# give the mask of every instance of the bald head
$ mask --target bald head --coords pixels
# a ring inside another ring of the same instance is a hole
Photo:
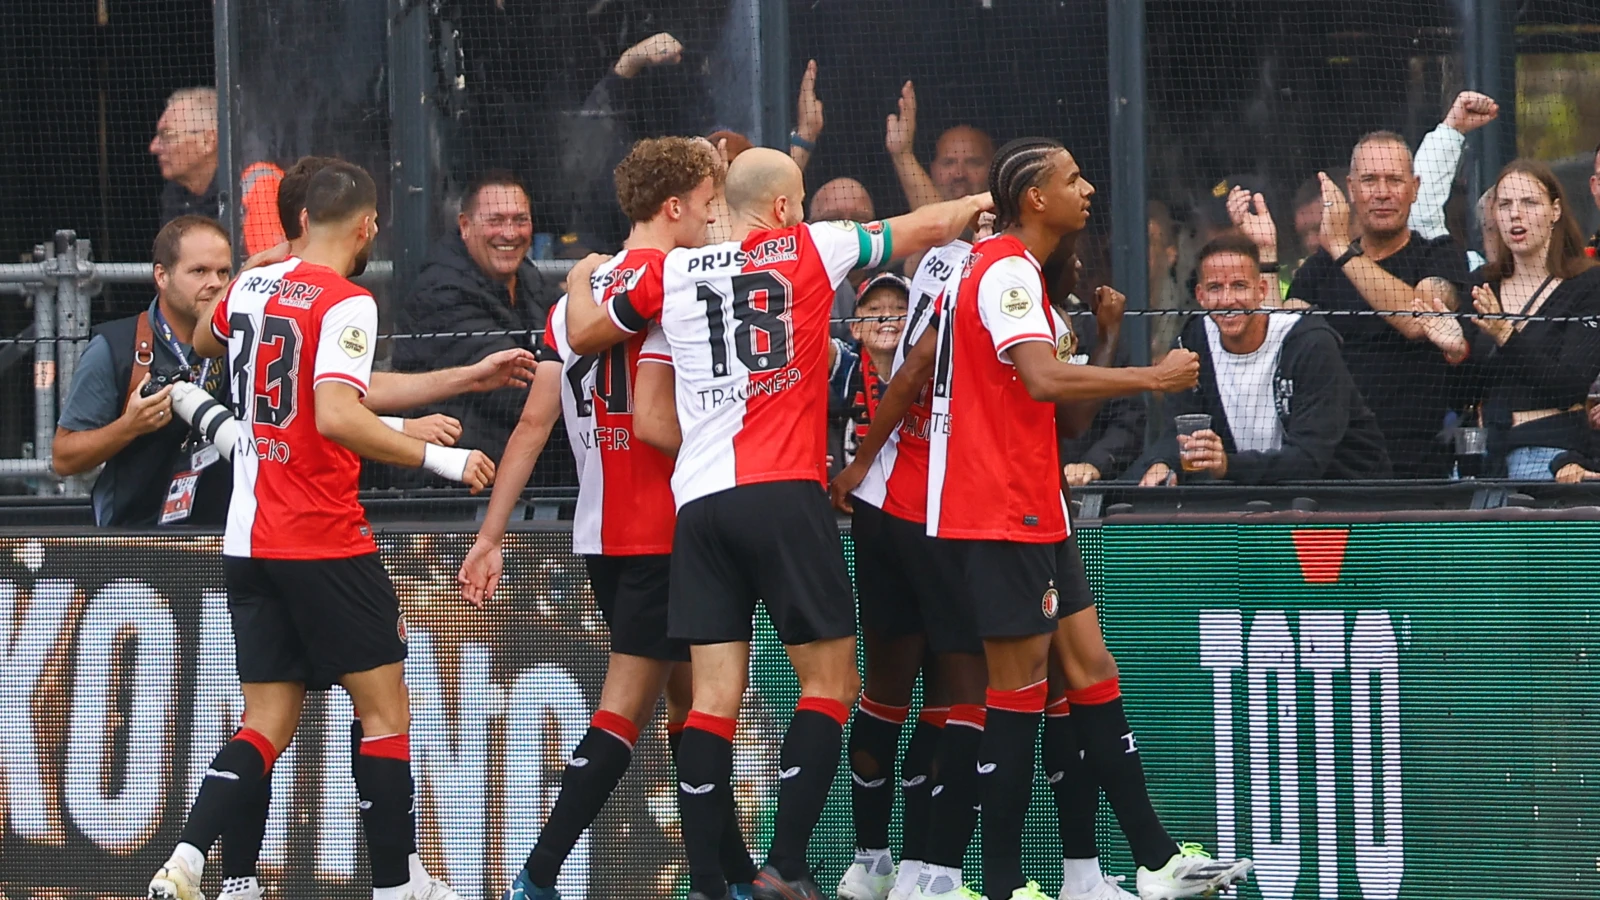
[[[876,219],[874,206],[865,186],[855,179],[842,177],[827,182],[815,192],[811,199],[811,211],[810,220],[815,222],[845,220],[865,223]]]
[[[786,154],[773,149],[756,147],[740,154],[729,166],[725,190],[727,203],[734,213],[748,219],[758,219],[770,225],[787,226],[799,221],[804,192],[803,177],[797,164]],[[780,221],[769,221],[775,217]]]

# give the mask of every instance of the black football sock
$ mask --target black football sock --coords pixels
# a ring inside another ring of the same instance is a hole
[[[728,892],[720,856],[723,833],[732,799],[731,790],[733,739],[737,721],[692,710],[683,729],[677,761],[679,810],[685,853],[690,871],[690,888],[710,898],[721,898]]]
[[[988,711],[983,706],[959,704],[951,707],[939,742],[933,767],[937,773],[937,783],[931,793],[928,816],[929,822],[922,862],[955,870],[961,870],[978,818],[978,786],[977,763]]]
[[[633,747],[638,737],[638,729],[628,718],[614,712],[599,709],[593,716],[589,730],[577,746],[563,774],[560,793],[532,851],[524,864],[532,884],[542,888],[553,888],[561,866],[584,830],[590,826],[620,781],[630,762]]]
[[[852,813],[857,849],[887,852],[889,845],[889,826],[894,802],[895,763],[901,727],[909,711],[909,707],[896,707],[879,703],[863,695],[851,721],[848,754],[852,777]]]
[[[1021,840],[1034,774],[1034,753],[1046,698],[1046,684],[1042,681],[1028,687],[1005,691],[990,689],[987,693],[987,720],[978,759],[979,794],[982,810],[983,883],[985,896],[1006,898],[1027,883],[1022,868]]]
[[[736,802],[730,789],[727,795],[722,836],[719,853],[724,879],[731,884],[737,883],[748,884],[753,881],[758,871],[744,838]],[[668,722],[669,748],[676,764],[685,724]]]
[[[1095,828],[1099,802],[1099,787],[1083,757],[1069,711],[1068,701],[1064,696],[1046,707],[1041,759],[1055,801],[1063,859],[1092,859],[1098,856]]]
[[[244,801],[238,816],[231,821],[222,833],[221,862],[224,879],[255,878],[258,874],[257,867],[266,827],[272,793],[272,775],[270,769],[258,780],[254,793]]]
[[[180,842],[194,846],[203,858],[221,834],[254,815],[256,793],[260,782],[277,756],[275,749],[265,736],[248,728],[242,728],[213,758],[180,835]]]
[[[921,860],[926,850],[932,789],[935,783],[935,771],[934,762],[949,711],[947,707],[924,707],[920,712],[902,763],[901,790],[904,799],[902,844],[900,860]]]
[[[774,831],[767,862],[788,882],[810,876],[807,854],[811,834],[820,817],[839,764],[843,726],[850,712],[843,704],[828,698],[800,697],[780,752],[780,788]]]
[[[1067,695],[1071,708],[1070,720],[1075,723],[1078,739],[1090,771],[1105,793],[1129,845],[1137,865],[1153,870],[1161,869],[1179,849],[1162,824],[1151,803],[1135,738],[1126,719],[1117,678],[1113,678],[1086,688],[1069,691]]]
[[[361,818],[368,848],[374,890],[401,887],[410,881],[409,858],[416,844],[413,808],[414,788],[410,760],[408,735],[363,736],[354,774],[360,800]]]

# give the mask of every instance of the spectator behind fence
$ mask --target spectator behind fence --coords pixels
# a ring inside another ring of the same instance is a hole
[[[1197,300],[1208,313],[1188,319],[1176,346],[1197,352],[1202,365],[1196,388],[1169,396],[1162,437],[1129,471],[1145,486],[1173,484],[1181,471],[1185,480],[1225,479],[1245,484],[1273,484],[1301,480],[1387,478],[1393,473],[1378,424],[1360,394],[1340,354],[1339,337],[1322,317],[1295,312],[1255,314],[1267,301],[1272,281],[1260,273],[1260,252],[1255,241],[1239,232],[1215,238],[1200,251]],[[1174,418],[1190,414],[1208,414],[1211,426],[1180,437]]]
[[[847,221],[866,223],[876,220],[874,204],[864,185],[852,178],[841,177],[833,179],[821,186],[811,198],[809,222]],[[866,269],[851,273],[837,289],[831,315],[834,320],[831,330],[833,337],[845,341],[856,340],[850,324],[839,320],[849,317],[857,305],[857,289],[871,273]]]
[[[1405,140],[1393,132],[1375,132],[1362,137],[1354,148],[1348,180],[1350,202],[1328,176],[1321,174],[1323,213],[1319,234],[1320,248],[1297,271],[1288,296],[1323,310],[1340,312],[1329,321],[1343,340],[1344,359],[1360,393],[1370,405],[1385,438],[1396,476],[1404,478],[1446,478],[1451,473],[1452,453],[1440,437],[1447,411],[1455,407],[1460,382],[1440,351],[1424,338],[1422,320],[1411,316],[1375,315],[1371,313],[1411,313],[1413,297],[1442,298],[1459,296],[1466,279],[1464,255],[1447,237],[1428,241],[1406,225],[1419,186]],[[1360,238],[1351,239],[1352,204]]]
[[[217,97],[214,87],[196,87],[177,90],[169,98],[148,149],[156,157],[165,185],[159,202],[162,226],[183,215],[197,215],[220,220],[217,144],[218,140]],[[271,162],[254,162],[241,173],[241,230],[247,254],[252,255],[285,240],[277,221],[276,194],[284,172]]]
[[[548,312],[560,295],[559,285],[547,279],[527,257],[533,233],[529,195],[519,179],[507,171],[492,171],[473,181],[463,194],[457,232],[448,233],[432,247],[397,317],[396,329],[403,334],[448,334],[462,332],[543,332]],[[435,404],[433,410],[453,417],[461,423],[460,445],[477,448],[498,462],[523,407],[527,389],[510,387],[482,393],[465,394]],[[391,358],[396,371],[417,372],[473,364],[501,350],[529,347],[537,337],[525,333],[464,337],[449,336],[395,339]],[[566,447],[564,433],[558,430],[546,455],[560,460]],[[570,480],[567,466],[548,467]]]
[[[917,124],[917,102],[913,84],[908,80],[903,86],[898,103],[898,114],[890,114],[887,119],[885,144],[910,207],[912,211],[928,204],[984,192],[987,188],[988,171],[994,154],[994,145],[989,135],[974,126],[959,124],[944,131],[938,139],[930,169],[924,169],[915,156],[914,147]]]
[[[573,188],[570,233],[562,237],[563,255],[576,258],[586,251],[615,252],[627,235],[630,223],[617,207],[612,172],[639,139],[664,134],[710,134],[715,145],[719,135],[734,135],[709,124],[713,115],[704,75],[703,54],[687,47],[671,33],[659,32],[637,42],[623,52],[586,98],[580,115],[569,118],[562,167],[568,184]],[[824,125],[823,105],[816,95],[817,64],[812,59],[803,73],[795,108],[798,123],[789,136],[789,153],[803,171],[820,137]],[[730,139],[728,160],[749,146]]]
[[[1600,374],[1600,319],[1558,322],[1472,318],[1466,327],[1453,317],[1422,318],[1427,336],[1453,361],[1463,361],[1462,374],[1471,380],[1475,397],[1481,397],[1483,425],[1489,429],[1490,474],[1503,474],[1517,480],[1551,480],[1553,461],[1563,453],[1584,451],[1589,444],[1584,409],[1590,386]],[[1503,313],[1555,317],[1600,317],[1600,267],[1586,256],[1576,216],[1553,172],[1544,163],[1518,158],[1503,169],[1493,189],[1491,208],[1496,227],[1488,233],[1496,262],[1475,273],[1471,307],[1482,315]],[[1418,300],[1416,308],[1445,313],[1443,303]]]
[[[181,216],[163,226],[154,243],[153,256],[157,296],[144,313],[98,325],[80,361],[56,431],[51,465],[60,476],[79,474],[105,464],[92,489],[92,503],[97,526],[140,527],[176,524],[214,527],[224,523],[232,487],[231,467],[173,416],[169,385],[144,396],[142,389],[154,379],[163,384],[180,374],[226,403],[228,381],[222,363],[197,357],[190,346],[200,310],[224,288],[231,269],[231,249],[225,232],[217,221],[197,216]]]
[[[1145,413],[1141,398],[1133,396],[1089,404],[1058,407],[1058,438],[1065,482],[1071,487],[1117,477],[1143,450]],[[1041,268],[1048,298],[1065,298],[1052,303],[1067,322],[1071,338],[1058,348],[1074,365],[1126,366],[1127,354],[1119,339],[1126,297],[1106,284],[1095,287],[1093,304],[1085,304],[1077,295],[1086,268],[1078,252],[1085,236],[1081,234],[1068,235]]]

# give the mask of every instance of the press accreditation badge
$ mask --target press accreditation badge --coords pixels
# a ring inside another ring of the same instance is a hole
[[[159,522],[162,525],[174,524],[186,521],[192,512],[197,485],[200,475],[200,471],[187,471],[176,474],[169,486]]]

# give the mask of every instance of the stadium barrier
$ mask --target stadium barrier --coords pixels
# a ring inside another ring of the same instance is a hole
[[[1600,518],[1593,511],[1540,514],[1500,510],[1411,523],[1297,513],[1168,520],[1081,528],[1079,536],[1159,811],[1175,837],[1258,860],[1257,878],[1236,895],[1243,899],[1435,900],[1475,896],[1597,897],[1600,881],[1584,826],[1600,804],[1600,708],[1588,560],[1600,549]],[[0,536],[0,896],[135,898],[173,843],[208,759],[236,725],[240,710],[216,536],[112,536],[67,532]],[[471,534],[387,530],[380,544],[406,611],[423,860],[470,899],[496,897],[533,842],[558,789],[566,754],[585,730],[604,672],[606,640],[566,530],[522,531],[508,535],[502,595],[483,612],[459,602],[454,578]],[[348,747],[349,700],[338,691],[309,702],[301,735],[276,766],[275,799],[262,859],[263,876],[282,900],[367,896]],[[681,895],[684,874],[664,729],[659,718],[641,737],[632,770],[562,872],[562,896],[640,900]],[[752,848],[770,839],[778,745],[798,691],[765,618],[758,615],[758,641],[737,745],[735,780]],[[828,887],[851,858],[847,766],[842,766],[811,852]],[[1027,832],[1027,868],[1053,893],[1059,869],[1053,805],[1040,775]],[[1108,871],[1133,871],[1108,809],[1097,823]]]

